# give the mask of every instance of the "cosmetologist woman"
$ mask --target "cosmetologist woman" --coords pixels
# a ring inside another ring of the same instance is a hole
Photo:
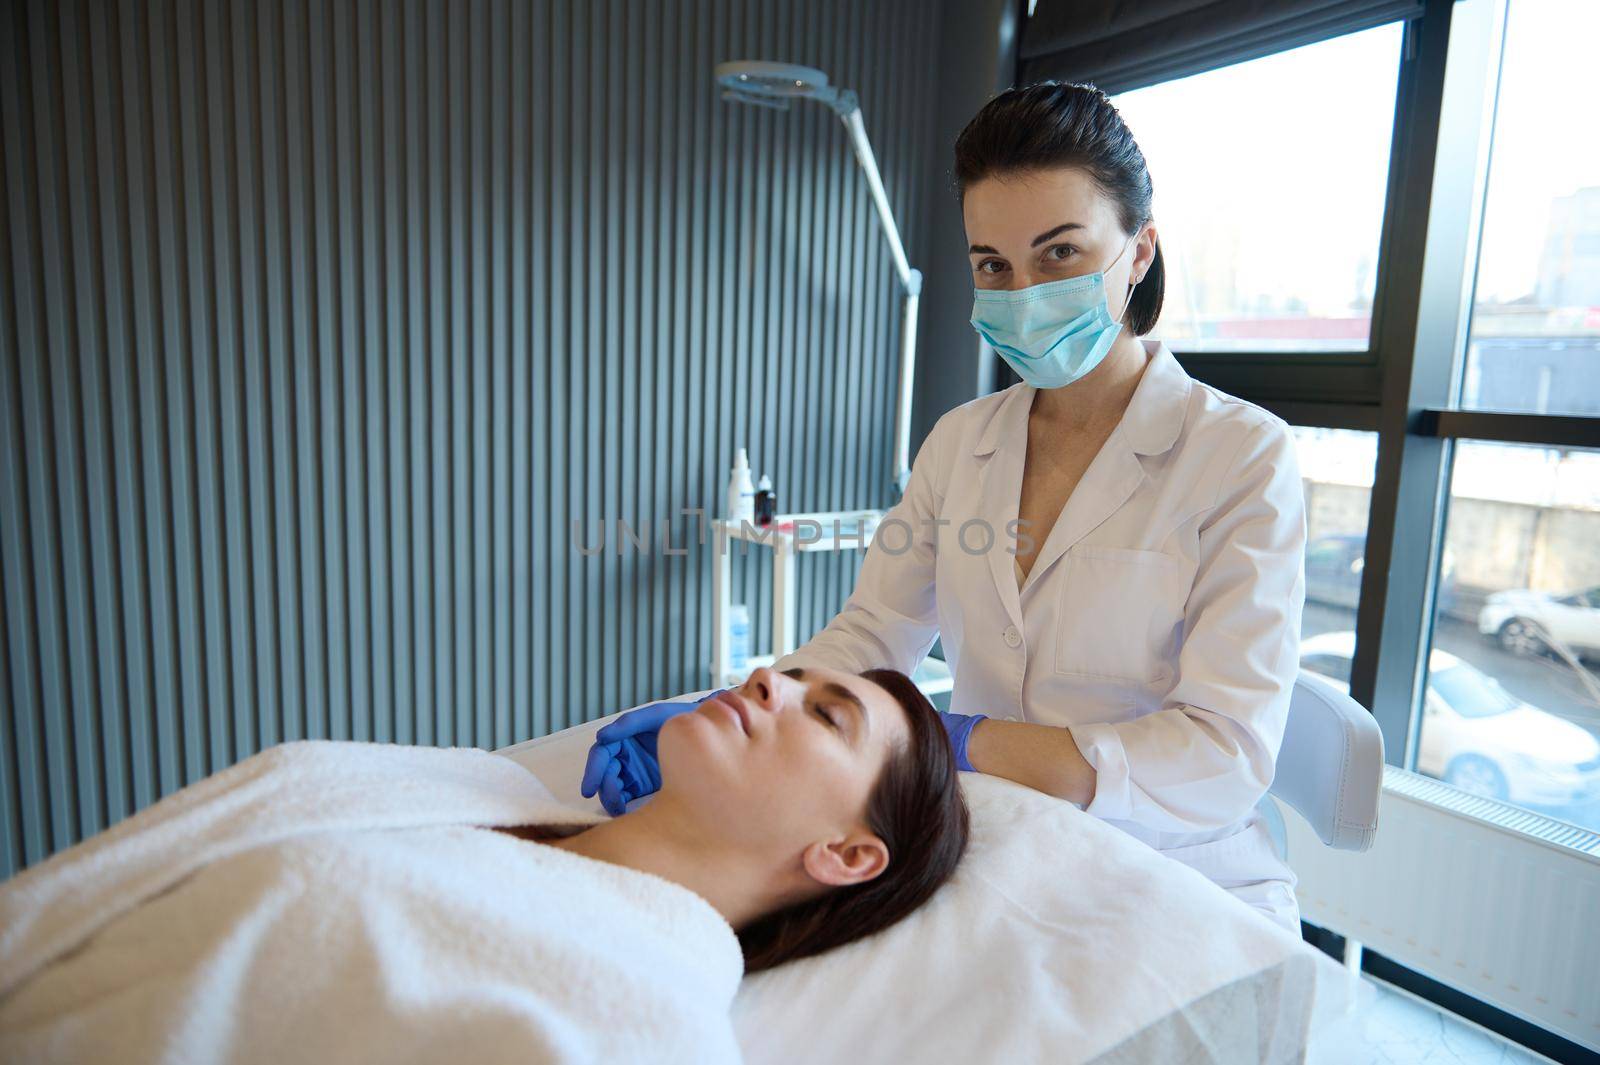
[[[854,672],[885,665],[910,673],[939,636],[955,683],[946,723],[962,767],[1007,778],[1072,801],[1198,871],[1298,935],[1293,875],[1277,854],[1256,805],[1271,783],[1298,661],[1305,533],[1303,491],[1289,428],[1262,409],[1190,379],[1164,344],[1139,339],[1157,322],[1163,298],[1163,260],[1151,212],[1152,185],[1142,153],[1109,99],[1090,85],[1039,84],[1004,92],[977,113],[955,143],[955,168],[975,289],[972,324],[1021,378],[1021,383],[948,412],[920,448],[906,494],[881,525],[850,600],[825,629],[774,668],[820,664]]]

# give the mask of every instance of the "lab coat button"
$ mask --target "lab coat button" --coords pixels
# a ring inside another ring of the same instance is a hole
[[[1015,626],[1010,626],[1003,632],[1003,638],[1008,645],[1014,648],[1019,647],[1022,641],[1021,634]]]

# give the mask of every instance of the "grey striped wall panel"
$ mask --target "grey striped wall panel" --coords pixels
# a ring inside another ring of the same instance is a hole
[[[265,746],[302,736],[496,747],[650,698],[702,687],[710,654],[709,558],[680,518],[663,556],[658,523],[690,508],[717,508],[736,444],[776,480],[784,509],[850,508],[887,502],[899,313],[890,262],[842,127],[816,104],[781,113],[720,102],[709,74],[715,61],[747,57],[806,61],[858,91],[915,262],[925,202],[947,160],[930,136],[937,23],[918,0],[805,2],[223,3],[165,0],[147,3],[7,3],[0,32],[0,605],[0,861],[9,873]],[[805,560],[800,622],[820,627],[849,592],[857,557]],[[574,544],[617,518],[655,533],[653,551],[583,555]],[[756,556],[735,564],[736,584],[766,639],[767,572]]]

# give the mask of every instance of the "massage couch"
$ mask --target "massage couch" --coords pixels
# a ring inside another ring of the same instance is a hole
[[[1197,873],[1064,802],[998,778],[964,773],[961,782],[974,819],[970,846],[958,872],[925,907],[887,931],[827,954],[746,978],[735,1001],[734,1024],[747,1063],[797,1062],[1091,1062],[1099,1065],[1279,1063],[1303,1061],[1318,974],[1339,971],[1331,962]],[[610,717],[498,751],[532,772],[566,804],[600,810],[577,790],[593,735]]]

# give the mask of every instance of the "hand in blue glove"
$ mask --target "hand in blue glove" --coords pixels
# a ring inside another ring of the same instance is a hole
[[[969,772],[976,772],[968,756],[968,744],[971,732],[981,720],[987,720],[987,715],[964,715],[948,713],[940,713],[940,719],[946,730],[955,758],[958,770]]]
[[[660,790],[661,780],[657,751],[659,729],[668,719],[693,710],[706,699],[691,701],[665,702],[648,705],[624,714],[598,731],[595,742],[590,749],[580,789],[583,797],[591,797],[598,793],[603,807],[612,816],[622,815],[630,802]]]

